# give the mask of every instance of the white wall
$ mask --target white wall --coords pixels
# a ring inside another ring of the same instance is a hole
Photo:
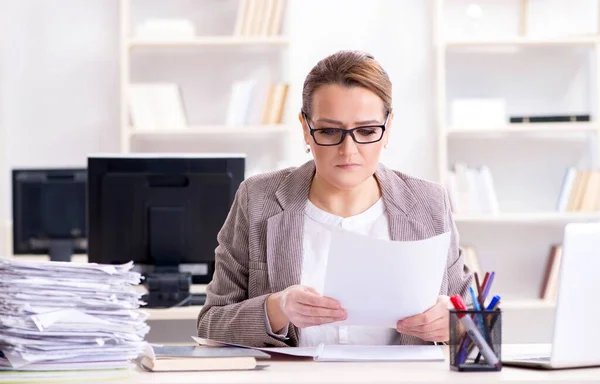
[[[2,144],[6,152],[6,159],[0,175],[5,196],[0,205],[0,219],[9,219],[10,186],[7,169],[15,167],[52,166],[84,166],[86,155],[91,152],[118,150],[118,1],[94,0],[1,0],[0,22],[3,26],[0,77],[0,125],[7,131]],[[428,178],[435,178],[436,142],[432,125],[432,99],[430,9],[429,0],[369,0],[369,6],[362,0],[289,0],[288,23],[285,28],[291,39],[288,73],[290,77],[292,93],[285,116],[295,124],[300,104],[300,94],[304,77],[317,60],[339,49],[364,49],[372,52],[388,71],[394,84],[394,102],[396,121],[389,149],[383,159],[388,165]],[[297,152],[293,158],[298,162],[306,160],[300,135],[290,145],[288,150]],[[199,3],[214,4],[207,0],[194,0]]]
[[[87,153],[117,149],[118,139],[117,131],[118,113],[117,94],[118,77],[117,12],[116,1],[93,0],[13,1],[4,0],[0,14],[0,22],[3,26],[0,77],[1,112],[0,123],[5,132],[2,144],[5,155],[1,174],[3,198],[0,211],[3,222],[10,214],[10,182],[8,169],[15,167],[85,166]]]

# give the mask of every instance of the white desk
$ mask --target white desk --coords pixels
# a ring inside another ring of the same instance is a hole
[[[307,359],[288,358],[265,360],[270,366],[260,371],[152,373],[138,371],[132,372],[129,383],[293,383],[407,383],[411,382],[428,383],[488,383],[559,382],[567,383],[596,382],[600,383],[600,368],[548,371],[503,367],[501,372],[450,372],[448,360],[444,362],[396,363],[335,363],[317,362]],[[539,349],[531,345],[503,345],[503,350],[519,350],[525,353]]]

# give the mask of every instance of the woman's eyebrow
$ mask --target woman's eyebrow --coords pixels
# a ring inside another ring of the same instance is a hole
[[[343,122],[332,119],[326,118],[319,118],[314,121],[316,122],[323,122],[332,124],[337,125],[342,125],[343,127],[344,123]],[[354,122],[354,125],[362,125],[377,124],[381,124],[381,122],[377,120],[373,119],[369,120],[367,120]]]

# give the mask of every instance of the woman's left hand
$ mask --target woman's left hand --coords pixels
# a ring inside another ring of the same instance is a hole
[[[397,332],[414,336],[426,341],[445,342],[449,340],[449,312],[450,300],[448,296],[439,296],[435,305],[423,313],[405,318],[397,322]]]

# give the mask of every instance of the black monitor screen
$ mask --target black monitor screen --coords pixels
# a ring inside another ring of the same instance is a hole
[[[12,171],[13,231],[13,246],[14,254],[50,254],[51,259],[55,261],[69,261],[72,253],[86,253],[87,249],[86,188],[86,169],[55,169],[16,169]]]
[[[192,272],[195,282],[205,283],[212,277],[217,236],[228,214],[236,192],[244,176],[245,160],[243,156],[235,157],[147,157],[122,155],[117,157],[92,157],[88,158],[89,214],[89,261],[108,264],[126,263],[131,260],[144,272],[151,272],[157,267],[171,267],[182,272]]]

